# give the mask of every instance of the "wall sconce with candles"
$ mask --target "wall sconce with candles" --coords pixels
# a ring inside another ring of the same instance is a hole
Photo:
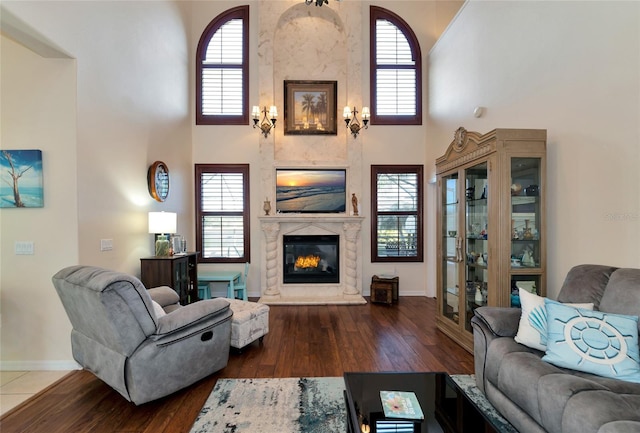
[[[275,106],[271,106],[268,112],[266,105],[261,112],[260,110],[258,106],[253,106],[252,115],[254,123],[253,128],[259,127],[261,131],[265,138],[269,135],[271,128],[275,128],[275,126],[277,119],[277,109]],[[260,116],[262,112],[263,116],[262,121],[259,125],[260,120]]]
[[[170,255],[170,251],[169,240],[167,235],[176,233],[177,229],[177,214],[172,212],[149,212],[148,217],[148,232],[156,235],[155,239],[155,255],[159,257],[166,257]]]
[[[362,115],[362,126],[357,117],[358,112],[354,106],[352,111],[349,106],[345,106],[343,111],[343,115],[345,122],[346,126],[354,137],[356,139],[361,129],[368,129],[368,124],[370,116],[370,112],[368,107],[363,107],[361,115]]]

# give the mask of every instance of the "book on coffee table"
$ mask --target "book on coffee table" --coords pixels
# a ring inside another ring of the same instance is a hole
[[[392,418],[418,420],[423,420],[424,416],[415,393],[402,391],[380,391],[380,395],[386,419],[387,418]]]

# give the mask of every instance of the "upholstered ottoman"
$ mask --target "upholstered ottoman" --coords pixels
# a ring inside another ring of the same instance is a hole
[[[258,339],[262,340],[264,336],[269,332],[269,305],[235,299],[227,299],[233,312],[231,331],[231,340],[230,345],[235,348],[240,349]]]

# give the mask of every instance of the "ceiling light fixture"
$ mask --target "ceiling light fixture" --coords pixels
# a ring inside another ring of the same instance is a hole
[[[305,4],[308,5],[309,5],[315,2],[316,7],[317,6],[322,6],[323,4],[327,4],[330,2],[327,0],[305,0]],[[338,2],[342,0],[337,0]]]

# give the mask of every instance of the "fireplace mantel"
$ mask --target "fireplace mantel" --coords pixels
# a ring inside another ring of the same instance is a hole
[[[278,214],[271,216],[264,216],[259,218],[264,236],[262,240],[263,249],[261,270],[262,274],[262,295],[259,302],[270,304],[362,304],[367,302],[362,296],[361,279],[362,265],[362,245],[360,233],[364,217],[341,214]],[[283,268],[283,247],[282,236],[287,235],[324,235],[333,234],[340,236],[340,282],[324,284],[284,284],[282,272]]]

